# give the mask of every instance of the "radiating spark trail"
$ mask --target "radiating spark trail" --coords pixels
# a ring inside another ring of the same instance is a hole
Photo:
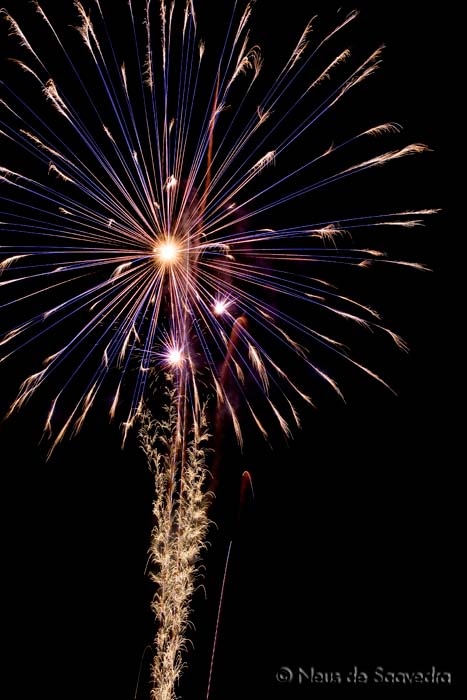
[[[232,546],[232,540],[229,544],[226,558],[222,582],[215,630],[213,646],[210,665],[206,696],[206,700],[209,700],[211,691],[212,678],[216,651],[220,626],[220,621],[224,598],[225,588]]]

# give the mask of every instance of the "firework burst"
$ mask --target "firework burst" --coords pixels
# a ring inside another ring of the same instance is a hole
[[[337,329],[348,322],[383,335],[404,351],[404,339],[383,324],[378,311],[334,284],[341,270],[396,266],[424,269],[419,263],[391,259],[367,240],[386,226],[417,227],[432,210],[404,210],[393,213],[311,215],[321,191],[396,160],[426,151],[425,145],[401,143],[401,126],[394,123],[365,124],[353,133],[337,128],[332,143],[311,139],[320,126],[379,65],[383,49],[377,47],[366,57],[356,58],[347,46],[348,34],[358,12],[340,16],[332,26],[313,18],[295,40],[272,82],[264,81],[262,52],[250,37],[251,4],[232,2],[212,42],[192,0],[171,3],[129,0],[118,8],[126,29],[123,44],[113,33],[112,20],[102,0],[69,1],[75,12],[74,28],[64,28],[52,8],[33,1],[37,32],[2,10],[6,24],[20,47],[12,60],[15,82],[1,83],[0,132],[6,155],[0,167],[0,284],[2,296],[0,363],[5,366],[35,346],[48,349],[41,365],[25,378],[9,412],[19,409],[46,382],[56,390],[43,424],[53,450],[64,437],[78,432],[101,394],[106,396],[110,417],[122,420],[124,437],[139,418],[139,439],[154,474],[156,493],[150,551],[153,581],[158,585],[152,605],[158,624],[154,647],[152,696],[172,699],[182,668],[190,604],[208,526],[205,394],[215,395],[218,410],[213,423],[217,441],[228,418],[241,445],[246,415],[265,439],[275,424],[287,436],[299,422],[299,403],[312,403],[311,390],[321,381],[342,397],[337,381],[320,362],[324,355],[334,356],[387,386],[376,371],[352,355]],[[171,377],[166,418],[158,422],[148,408],[154,374]],[[307,220],[296,223],[296,211],[307,212]],[[217,479],[218,454],[214,461],[214,485]],[[297,358],[305,371],[294,372]]]
[[[381,323],[377,312],[313,275],[313,268],[401,264],[421,268],[412,262],[388,260],[380,250],[342,246],[345,236],[385,224],[414,227],[429,210],[306,222],[298,226],[264,227],[284,204],[312,195],[326,186],[397,159],[427,150],[420,143],[382,150],[321,177],[326,161],[334,163],[357,144],[383,135],[393,139],[401,127],[391,123],[374,125],[303,158],[290,169],[287,155],[352,89],[375,72],[381,59],[380,47],[363,61],[354,61],[349,48],[332,53],[337,38],[343,41],[358,13],[352,12],[327,32],[311,19],[272,84],[266,87],[260,81],[263,58],[248,34],[252,4],[241,10],[234,2],[218,57],[210,55],[192,2],[144,6],[144,38],[140,31],[141,7],[128,3],[126,56],[116,56],[102,4],[96,0],[88,6],[75,1],[76,25],[86,80],[69,48],[69,37],[36,2],[37,23],[50,46],[47,56],[36,33],[29,35],[7,11],[2,14],[24,49],[15,61],[22,90],[43,96],[43,111],[33,109],[20,91],[2,85],[1,139],[20,153],[26,170],[5,164],[0,169],[3,204],[1,282],[5,308],[19,320],[1,336],[2,364],[43,335],[50,339],[51,351],[41,367],[25,379],[10,411],[20,408],[51,375],[66,376],[45,420],[46,431],[54,434],[53,447],[68,433],[78,431],[104,383],[115,381],[109,412],[113,418],[131,398],[123,422],[126,433],[140,411],[150,369],[176,367],[183,371],[186,391],[196,414],[200,406],[199,378],[207,379],[230,417],[241,442],[241,426],[228,384],[241,393],[257,427],[266,435],[266,427],[244,391],[245,380],[259,387],[283,432],[288,433],[290,422],[299,422],[294,400],[312,401],[281,365],[284,354],[298,354],[310,372],[339,392],[338,384],[313,359],[313,346],[326,348],[384,384],[376,372],[353,359],[342,344],[314,322],[314,314],[341,318],[387,334],[401,348],[404,341]],[[62,425],[55,421],[61,401],[68,413]],[[300,318],[289,311],[297,303],[309,307]],[[271,398],[272,384],[280,386],[281,399]]]

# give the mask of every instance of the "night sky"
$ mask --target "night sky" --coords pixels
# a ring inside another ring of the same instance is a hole
[[[314,697],[347,697],[356,690],[350,682],[330,686],[311,681],[279,683],[275,676],[282,667],[347,674],[356,667],[372,676],[377,667],[395,671],[449,671],[455,674],[453,636],[459,615],[454,594],[458,577],[457,440],[452,399],[457,390],[446,305],[454,294],[445,257],[448,215],[444,210],[423,228],[384,232],[376,244],[399,257],[427,264],[434,272],[395,268],[350,279],[354,296],[383,312],[384,323],[408,340],[409,355],[356,330],[353,336],[359,358],[384,376],[398,396],[344,363],[328,364],[346,397],[345,405],[330,389],[312,383],[309,387],[318,408],[302,408],[302,426],[288,442],[273,434],[271,450],[255,432],[247,435],[242,454],[227,431],[223,445],[222,486],[213,514],[220,527],[211,531],[204,588],[195,594],[193,643],[179,691],[183,700],[197,700],[205,697],[221,581],[228,545],[232,545],[212,681],[211,700],[230,698],[285,700]],[[151,587],[144,572],[151,524],[152,479],[133,435],[122,452],[118,424],[108,424],[104,396],[77,438],[60,446],[49,461],[41,431],[50,398],[46,388],[17,415],[0,425],[2,452],[3,571],[2,626],[8,656],[2,678],[3,697],[86,698],[128,700],[134,697],[141,657],[154,632],[149,607]],[[398,162],[318,193],[317,198],[296,205],[292,215],[306,222],[309,210],[395,211],[399,208],[445,208],[444,123],[436,116],[445,94],[440,78],[446,18],[429,14],[423,2],[397,2],[359,2],[362,15],[342,40],[367,54],[385,42],[384,62],[378,73],[352,93],[317,134],[324,140],[339,132],[339,123],[357,127],[391,120],[404,124],[405,142],[423,142],[434,152]],[[251,37],[262,46],[268,76],[283,44],[290,49],[311,14],[330,16],[340,3],[292,1],[276,11],[259,1]],[[35,369],[41,354],[31,347],[31,368],[0,364],[2,415],[21,379]],[[358,687],[364,697],[394,697],[402,689],[368,683]],[[247,468],[253,477],[254,499],[248,491],[239,509],[241,473]],[[145,652],[138,698],[147,698],[149,652]],[[12,14],[26,15],[27,2],[5,2]],[[438,697],[447,697],[450,687],[434,686]],[[12,68],[2,61],[2,71],[11,80]],[[434,688],[423,685],[416,693],[423,697]],[[5,24],[0,40],[4,56],[7,31]]]

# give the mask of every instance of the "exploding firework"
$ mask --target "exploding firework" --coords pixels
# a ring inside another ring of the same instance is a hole
[[[151,368],[183,367],[191,404],[199,408],[199,379],[208,380],[232,421],[239,441],[243,432],[231,394],[241,393],[255,424],[265,436],[267,429],[244,389],[245,383],[259,387],[281,429],[288,434],[290,422],[298,422],[296,400],[310,402],[309,387],[304,391],[284,369],[284,356],[298,354],[310,373],[339,392],[337,382],[313,360],[313,347],[326,348],[381,382],[376,372],[353,359],[343,344],[326,330],[333,316],[388,334],[397,345],[405,347],[399,336],[381,324],[377,311],[337,290],[320,270],[376,264],[420,265],[387,259],[379,249],[348,246],[350,236],[383,225],[416,226],[427,210],[303,222],[298,225],[266,226],[290,203],[312,197],[324,187],[400,158],[426,150],[420,143],[389,148],[349,164],[345,161],[356,145],[384,135],[390,139],[401,130],[397,123],[378,124],[305,154],[291,166],[287,156],[357,86],[375,72],[382,56],[379,47],[364,60],[355,61],[347,47],[333,55],[336,39],[344,41],[357,12],[344,16],[328,32],[311,19],[271,85],[261,83],[262,55],[248,33],[252,5],[240,10],[235,2],[224,29],[225,40],[216,61],[203,41],[193,2],[145,7],[143,43],[137,18],[141,8],[129,3],[126,56],[116,55],[101,3],[75,4],[85,74],[69,49],[69,37],[36,2],[37,21],[51,48],[45,57],[37,33],[27,34],[13,16],[3,13],[24,51],[17,59],[18,83],[27,94],[42,95],[44,104],[40,112],[9,86],[2,86],[2,140],[24,154],[23,168],[5,165],[0,170],[5,211],[2,223],[2,292],[9,297],[4,305],[18,321],[2,335],[2,364],[42,337],[51,341],[45,363],[25,379],[10,411],[20,408],[50,376],[67,377],[52,401],[44,426],[54,437],[53,446],[69,432],[78,432],[104,383],[115,381],[109,412],[112,417],[126,409],[125,434],[139,413]],[[323,178],[329,160],[334,166],[340,160],[346,164]],[[297,315],[289,311],[295,305],[308,308]],[[68,413],[61,425],[55,417]],[[278,400],[272,386],[281,386]]]
[[[416,262],[391,259],[366,240],[385,226],[416,227],[431,210],[406,210],[369,215],[362,213],[313,215],[320,192],[391,162],[426,150],[425,145],[401,143],[401,127],[394,123],[366,124],[352,133],[337,129],[333,142],[311,141],[311,135],[378,68],[383,50],[379,47],[362,59],[346,48],[347,35],[358,12],[338,16],[331,26],[313,17],[295,41],[272,83],[263,80],[263,56],[250,37],[251,4],[232,3],[220,34],[225,38],[212,49],[194,2],[121,3],[127,29],[123,47],[114,35],[102,1],[75,2],[75,28],[63,28],[48,7],[33,3],[40,32],[24,30],[13,14],[3,13],[11,31],[23,46],[14,59],[15,87],[2,84],[0,134],[11,155],[0,168],[2,202],[0,279],[7,319],[0,344],[4,366],[36,345],[48,348],[43,363],[24,381],[9,413],[17,410],[48,380],[56,391],[45,419],[45,433],[52,435],[52,450],[66,435],[78,432],[100,394],[111,395],[108,411],[123,422],[125,436],[140,416],[144,450],[154,466],[158,496],[153,507],[156,520],[151,547],[158,589],[153,606],[159,623],[153,696],[171,698],[180,671],[189,600],[196,576],[196,563],[207,527],[204,497],[205,457],[197,444],[205,439],[201,419],[206,392],[216,395],[218,432],[227,417],[240,444],[246,416],[266,439],[275,424],[287,436],[299,421],[299,403],[311,404],[313,387],[321,381],[342,395],[336,380],[320,363],[327,352],[387,386],[376,370],[352,356],[333,321],[347,321],[384,335],[404,350],[404,340],[383,324],[377,311],[334,284],[339,269],[362,270],[374,266],[424,267]],[[159,454],[152,419],[145,406],[153,373],[163,377],[169,372],[176,376],[165,454]],[[296,222],[297,203],[308,219]],[[178,639],[166,630],[169,623],[177,626]],[[304,371],[294,371],[297,357]]]

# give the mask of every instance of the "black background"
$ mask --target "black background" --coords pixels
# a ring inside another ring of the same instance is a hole
[[[230,449],[223,468],[230,471],[235,495],[243,468],[251,471],[256,497],[247,499],[239,522],[226,519],[219,532],[212,530],[206,585],[194,598],[194,649],[187,656],[189,668],[179,688],[184,700],[205,698],[220,584],[228,543],[233,540],[212,680],[211,700],[231,697],[266,698],[346,697],[354,689],[345,685],[334,688],[295,682],[281,685],[274,677],[281,666],[345,673],[355,666],[370,673],[378,666],[395,671],[441,670],[453,672],[459,613],[455,595],[459,573],[457,490],[460,432],[454,408],[458,378],[451,352],[455,291],[451,285],[452,242],[448,244],[448,215],[445,211],[429,221],[428,227],[398,235],[401,257],[422,261],[434,269],[431,273],[397,270],[362,282],[362,298],[385,312],[385,322],[406,338],[412,350],[408,356],[378,346],[378,357],[369,357],[397,391],[397,396],[344,365],[340,379],[347,403],[321,390],[317,410],[302,412],[303,427],[287,446],[277,438],[272,451],[257,438],[248,438],[244,454]],[[8,660],[1,681],[5,697],[133,698],[144,647],[151,641],[150,586],[144,573],[151,520],[151,477],[133,439],[122,453],[118,429],[96,411],[79,437],[61,446],[46,463],[46,445],[39,443],[46,399],[42,397],[1,425],[3,533],[3,627]],[[445,70],[452,57],[446,41],[448,11],[443,8],[434,16],[417,2],[359,2],[362,15],[351,35],[353,44],[372,50],[383,42],[387,44],[383,67],[333,119],[328,133],[334,133],[337,118],[365,124],[381,117],[405,124],[407,140],[428,143],[434,152],[375,173],[366,182],[361,204],[383,201],[391,211],[399,206],[445,208]],[[278,43],[290,48],[310,14],[331,12],[328,2],[292,3],[277,9],[258,2],[253,37],[263,47],[266,59],[280,51]],[[2,365],[2,401],[6,406],[16,379],[30,370]],[[345,189],[320,195],[322,208],[354,197]],[[363,696],[395,695],[402,689],[360,686]],[[145,654],[138,698],[147,697],[147,667],[150,654]],[[26,3],[12,2],[11,13],[26,14]],[[408,689],[420,696],[433,689]],[[442,698],[450,689],[434,688]]]

